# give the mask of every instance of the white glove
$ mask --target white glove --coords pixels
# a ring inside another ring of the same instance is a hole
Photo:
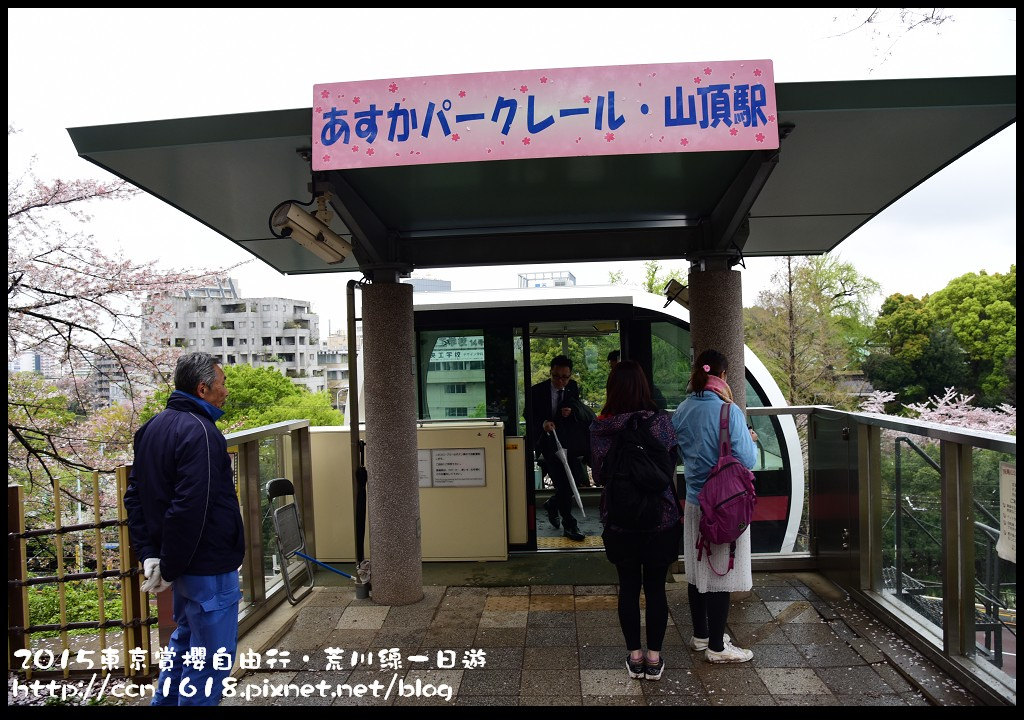
[[[160,570],[160,558],[147,558],[143,564],[143,573],[146,580],[141,584],[140,589],[145,592],[159,593],[171,587],[171,583],[163,580]]]

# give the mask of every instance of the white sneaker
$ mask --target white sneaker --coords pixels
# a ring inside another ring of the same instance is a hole
[[[689,645],[692,650],[699,651],[703,651],[708,648],[709,638],[700,638],[692,636]],[[723,639],[725,643],[729,643],[730,637],[727,633],[723,634]]]
[[[719,652],[714,651],[709,648],[705,650],[705,656],[707,661],[711,663],[740,663],[750,661],[754,653],[750,650],[737,647],[727,641],[724,645],[723,651]]]

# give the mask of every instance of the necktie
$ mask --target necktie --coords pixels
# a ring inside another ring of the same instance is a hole
[[[564,391],[563,389],[559,389],[557,393],[557,405],[556,410],[560,409],[562,406]]]

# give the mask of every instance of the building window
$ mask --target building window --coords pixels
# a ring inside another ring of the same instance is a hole
[[[468,417],[468,408],[464,407],[445,407],[445,417]]]
[[[262,323],[262,327],[267,328],[271,327],[270,326],[270,321],[263,321]]]
[[[206,312],[207,310],[207,306],[205,305],[201,305],[197,307],[197,311],[200,312]]]
[[[213,347],[221,347],[223,344],[222,338],[218,337],[217,338],[213,338]]]
[[[266,304],[262,305],[262,310],[264,311],[268,311],[270,310],[270,306],[269,304]]]
[[[453,384],[445,384],[445,393],[454,394],[465,394],[467,391],[465,383],[457,383]]]
[[[195,339],[193,338],[194,339],[189,339],[188,342],[189,346],[195,346]]]
[[[196,327],[196,322],[189,322],[189,329],[195,329]]]

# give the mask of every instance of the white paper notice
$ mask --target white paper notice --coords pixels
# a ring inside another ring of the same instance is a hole
[[[466,448],[462,449],[433,449],[432,475],[434,487],[461,487],[486,486],[484,455],[484,448]]]
[[[1000,533],[996,548],[998,556],[1015,564],[1016,512],[1016,491],[1015,466],[1008,463],[1000,463]]]

